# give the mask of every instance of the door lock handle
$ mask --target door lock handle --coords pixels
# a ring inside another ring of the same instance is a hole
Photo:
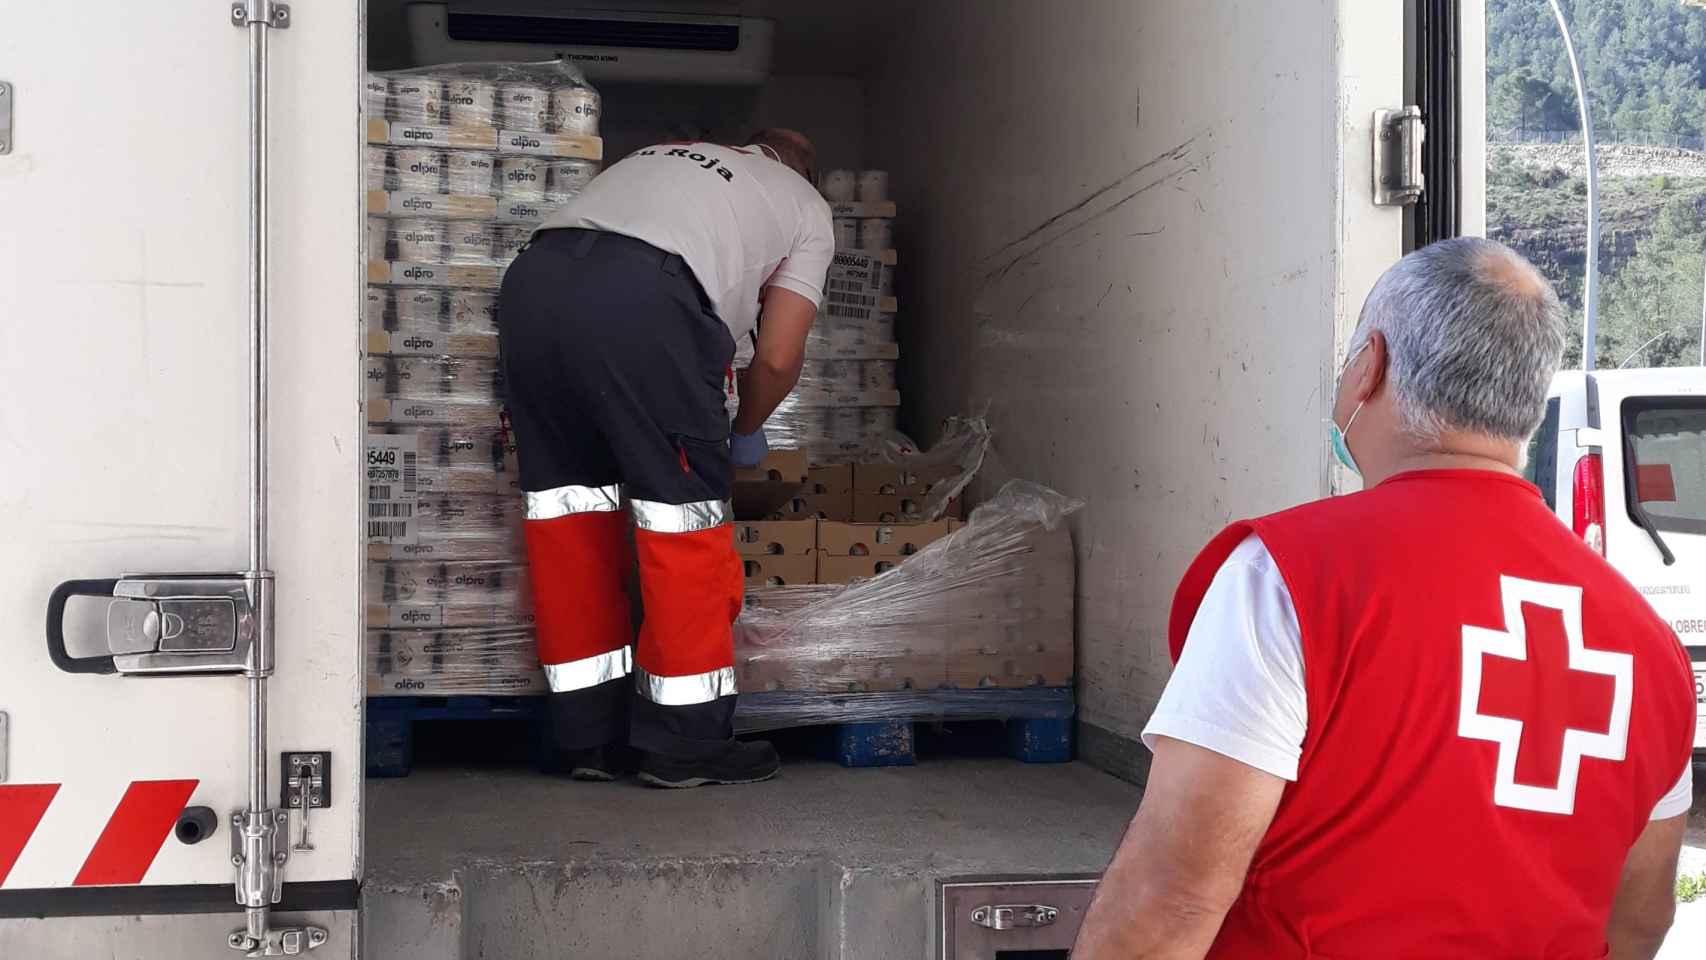
[[[1049,926],[1057,921],[1059,914],[1058,908],[1042,904],[1002,904],[998,905],[982,905],[972,910],[971,919],[975,925],[997,931],[1003,931],[1021,928],[1033,928]]]
[[[46,632],[49,657],[60,670],[83,674],[138,674],[245,673],[271,670],[270,639],[263,644],[258,635],[270,625],[271,573],[137,574],[114,579],[74,580],[59,584],[49,597]],[[106,655],[72,657],[65,639],[65,612],[69,599],[82,596],[106,599]]]
[[[48,654],[54,665],[64,672],[84,674],[112,674],[117,672],[114,658],[111,654],[91,657],[72,657],[67,649],[64,633],[64,612],[68,601],[74,596],[112,598],[118,583],[117,579],[94,579],[90,580],[73,580],[60,583],[51,593],[47,610],[46,635]]]

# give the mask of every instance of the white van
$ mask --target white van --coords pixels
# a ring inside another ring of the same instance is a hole
[[[1530,443],[1527,473],[1556,513],[1640,590],[1688,648],[1695,672],[1697,698],[1702,706],[1695,738],[1696,758],[1706,755],[1706,367],[1562,372],[1555,378],[1543,422]]]

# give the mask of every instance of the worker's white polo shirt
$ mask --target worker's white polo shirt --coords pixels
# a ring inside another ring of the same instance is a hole
[[[737,148],[701,142],[647,146],[608,168],[562,208],[545,219],[538,229],[587,228],[630,236],[683,257],[738,345],[743,346],[755,325],[764,288],[778,285],[820,305],[827,272],[835,250],[830,206],[804,177],[752,147]]]

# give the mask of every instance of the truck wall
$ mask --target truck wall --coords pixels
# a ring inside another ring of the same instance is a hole
[[[904,384],[912,429],[927,436],[939,417],[987,409],[998,451],[985,476],[985,492],[1010,476],[1038,479],[1087,502],[1073,524],[1078,563],[1078,677],[1083,755],[1107,768],[1141,777],[1144,754],[1133,745],[1170,672],[1164,628],[1174,585],[1196,550],[1226,522],[1321,496],[1328,484],[1323,430],[1338,338],[1349,330],[1345,309],[1397,254],[1398,215],[1367,216],[1367,113],[1400,95],[1400,26],[1401,6],[1310,0],[1280,5],[1080,0],[1069,17],[1045,0],[987,0],[974,18],[954,4],[919,5],[867,88],[871,161],[890,170],[902,213],[897,222]],[[1347,36],[1365,39],[1354,57],[1340,57]],[[1355,263],[1338,255],[1356,241]]]

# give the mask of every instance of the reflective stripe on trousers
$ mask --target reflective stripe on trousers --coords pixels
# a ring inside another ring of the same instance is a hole
[[[647,699],[661,706],[685,706],[705,703],[737,693],[734,669],[730,666],[698,674],[670,677],[653,675],[642,668],[635,671],[635,690]]]
[[[634,635],[627,581],[631,560],[626,517],[620,512],[622,493],[620,485],[564,486],[525,493],[526,521],[524,527],[533,597],[539,658],[553,692],[573,692],[626,676],[631,672]]]
[[[594,486],[568,485],[541,491],[525,492],[526,520],[548,520],[578,514],[620,511],[622,489],[620,485]]]
[[[589,688],[629,675],[633,670],[631,648],[624,646],[619,649],[566,663],[544,664],[543,668],[549,688],[554,693],[566,693]]]
[[[718,500],[681,504],[671,504],[635,499],[629,504],[636,528],[656,533],[691,533],[716,528],[730,523],[732,511],[729,502]]]
[[[640,582],[645,611],[637,650],[635,680],[638,695],[660,706],[693,706],[736,694],[732,626],[740,608],[744,585],[742,568],[734,547],[730,505],[718,499],[676,505],[637,499],[630,502],[641,574]]]

